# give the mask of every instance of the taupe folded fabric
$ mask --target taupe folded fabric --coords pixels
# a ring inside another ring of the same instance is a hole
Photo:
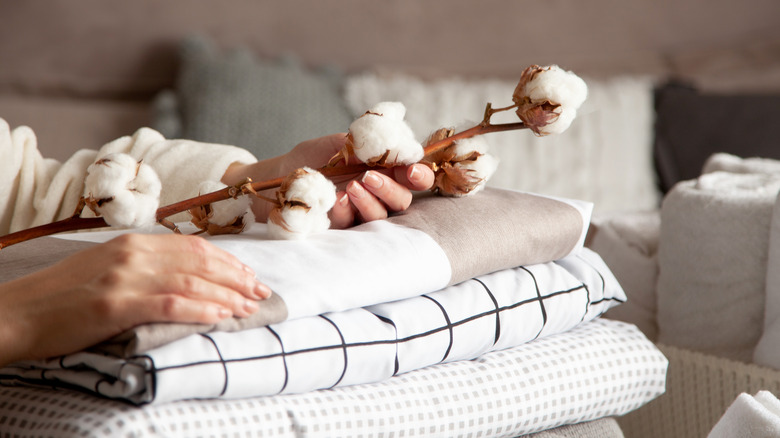
[[[74,241],[50,237],[42,237],[10,246],[0,250],[0,284],[23,276],[48,268],[64,258],[96,244],[91,242]]]
[[[452,268],[452,276],[449,284],[455,284],[482,274],[518,266],[547,262],[561,258],[571,252],[577,245],[583,230],[583,218],[581,213],[571,205],[551,198],[518,192],[494,189],[487,189],[474,196],[461,198],[430,196],[417,199],[406,213],[389,218],[391,222],[422,231],[430,236],[444,249]]]

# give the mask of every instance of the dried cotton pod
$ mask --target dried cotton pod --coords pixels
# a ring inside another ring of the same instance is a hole
[[[255,217],[251,209],[251,199],[247,196],[239,196],[196,207],[188,210],[192,217],[191,222],[199,228],[210,235],[229,234],[239,234],[255,221]],[[199,186],[199,195],[209,193],[223,189],[228,186],[218,181],[203,181]]]
[[[487,153],[488,145],[484,137],[472,137],[455,141],[452,145],[424,160],[435,171],[435,179],[432,189],[442,195],[457,197],[470,196],[479,192],[495,172],[498,166],[498,159]],[[434,133],[429,139],[427,144],[451,136],[454,130],[450,129],[443,129]]]
[[[516,113],[525,124],[538,136],[561,133],[568,128],[576,116],[577,111],[587,97],[587,86],[583,80],[572,72],[566,71],[555,65],[543,67],[535,65],[525,69],[513,94],[513,101],[517,106]]]
[[[159,205],[159,197],[161,190],[161,183],[154,169],[129,155],[120,153],[104,155],[88,167],[85,181],[84,198],[87,206],[98,216],[102,216],[108,225],[122,228],[147,226],[156,223],[156,212]]]
[[[277,206],[270,212],[268,220],[268,228],[270,236],[277,239],[303,239],[309,235],[327,230],[330,225],[328,213],[336,201],[336,188],[334,184],[319,172],[307,167],[295,171],[286,178],[277,192]]]

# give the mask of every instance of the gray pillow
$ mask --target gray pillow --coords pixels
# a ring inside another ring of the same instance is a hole
[[[204,36],[186,39],[182,45],[179,73],[175,85],[175,99],[165,93],[158,99],[155,115],[155,123],[166,136],[192,139],[200,141],[236,145],[247,149],[261,159],[283,154],[301,141],[329,134],[346,131],[353,118],[344,102],[342,92],[345,75],[334,69],[308,69],[292,56],[275,60],[261,59],[244,47],[221,52]]]

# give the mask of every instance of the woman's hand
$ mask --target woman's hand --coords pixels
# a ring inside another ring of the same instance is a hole
[[[345,228],[358,223],[387,218],[389,212],[404,211],[412,202],[412,191],[428,190],[433,184],[434,180],[433,170],[422,164],[415,164],[408,166],[401,166],[391,169],[372,170],[362,174],[345,176],[338,185],[337,202],[330,212],[331,228]],[[343,148],[346,140],[346,134],[335,134],[302,142],[285,155],[249,165],[235,165],[230,168],[223,179],[224,183],[230,185],[236,184],[248,176],[256,182],[286,175],[298,168],[306,166],[316,169],[325,165],[337,153]],[[256,202],[252,206],[258,221],[265,221],[272,206],[267,202]],[[273,190],[263,194],[274,199]]]
[[[172,322],[213,324],[231,316],[246,317],[258,310],[258,301],[271,295],[270,289],[255,279],[255,274],[235,257],[199,237],[176,235],[139,235],[127,234],[75,254],[44,270],[0,285],[0,365],[21,359],[40,359],[74,352],[108,339],[139,324],[155,322]]]

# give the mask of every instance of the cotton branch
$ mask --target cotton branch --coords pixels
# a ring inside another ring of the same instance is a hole
[[[251,193],[280,187],[285,178],[283,176],[268,180],[256,182],[247,181],[241,184],[198,196],[159,208],[156,213],[157,222],[175,230],[175,228],[167,218],[175,214],[187,211],[192,208]],[[108,225],[102,217],[90,218],[83,218],[79,217],[84,205],[82,201],[76,211],[70,218],[23,230],[0,237],[0,249],[22,242],[36,238],[64,232],[108,227]],[[528,128],[523,122],[500,124],[492,125],[489,121],[490,115],[496,112],[513,108],[491,109],[489,103],[485,113],[485,119],[478,125],[427,145],[424,149],[424,156],[428,157],[452,145],[455,141],[489,133],[514,130]],[[362,163],[355,164],[332,166],[325,166],[317,170],[330,179],[341,176],[358,174],[377,167]]]

